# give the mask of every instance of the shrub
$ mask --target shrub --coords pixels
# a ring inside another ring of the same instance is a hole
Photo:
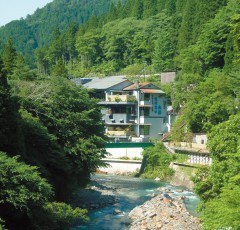
[[[169,167],[170,162],[174,160],[177,156],[170,154],[166,152],[164,147],[162,143],[158,142],[154,147],[150,147],[145,149],[143,152],[143,157],[146,159],[147,163],[146,167],[141,177],[152,179],[158,177],[162,179],[166,179],[174,173],[174,170],[170,168]]]

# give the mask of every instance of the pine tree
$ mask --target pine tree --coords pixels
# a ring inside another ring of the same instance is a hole
[[[21,140],[21,136],[19,134],[20,130],[19,121],[18,109],[19,107],[17,102],[15,98],[11,96],[10,92],[10,88],[7,82],[7,74],[3,67],[3,63],[1,59],[0,60],[0,151],[2,151],[6,152],[11,155],[22,153],[22,149],[20,144]]]
[[[61,58],[54,67],[51,73],[52,73],[53,76],[67,78],[68,76],[68,72],[65,66],[63,61],[62,60]]]
[[[64,35],[65,54],[65,61],[69,61],[72,65],[73,58],[77,57],[76,56],[76,50],[75,45],[76,39],[76,35],[78,27],[76,23],[71,23],[68,28],[68,29]]]
[[[63,50],[63,43],[61,39],[61,34],[59,28],[55,28],[55,31],[54,29],[51,41],[51,44],[49,48],[48,55],[49,61],[52,65],[56,64],[59,59],[62,58]]]
[[[143,5],[143,0],[134,0],[133,3],[132,11],[131,16],[136,17],[138,19],[142,19],[143,15],[144,6]]]
[[[145,0],[143,3],[144,7],[143,14],[143,18],[145,19],[149,17],[154,16],[157,12],[157,0]]]
[[[31,68],[26,64],[24,59],[22,55],[18,55],[16,62],[16,66],[13,69],[13,73],[10,77],[11,79],[18,80],[35,80],[33,79],[37,76],[36,75],[33,70],[29,69]]]
[[[179,31],[178,42],[178,49],[180,49],[180,50],[185,48],[192,43],[193,43],[193,32],[192,34],[194,27],[194,19],[196,11],[196,5],[195,1],[197,0],[187,0],[187,2],[183,12],[183,17]]]
[[[2,58],[4,66],[4,71],[6,71],[7,77],[11,75],[13,72],[14,67],[15,67],[17,55],[16,49],[13,47],[13,43],[11,38],[9,38],[3,50]]]
[[[166,10],[168,15],[171,16],[175,13],[176,9],[176,1],[174,0],[168,0],[165,5]]]

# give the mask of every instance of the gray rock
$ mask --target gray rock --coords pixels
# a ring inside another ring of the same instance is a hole
[[[147,229],[152,230],[156,229],[167,230],[201,230],[201,225],[199,219],[192,216],[188,213],[181,199],[176,199],[171,197],[171,206],[165,201],[169,200],[160,195],[159,195],[132,210],[129,215],[129,218],[133,220],[130,227],[130,230],[145,230]]]

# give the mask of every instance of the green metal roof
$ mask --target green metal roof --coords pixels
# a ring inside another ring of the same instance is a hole
[[[122,143],[120,142],[118,143],[105,143],[104,147],[107,148],[138,148],[142,147],[143,148],[150,147],[154,146],[154,144],[149,142],[128,142],[126,143],[122,142]]]

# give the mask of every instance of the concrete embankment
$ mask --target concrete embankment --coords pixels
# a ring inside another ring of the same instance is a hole
[[[129,214],[129,216],[133,221],[131,225],[130,230],[144,230],[148,229],[155,230],[161,229],[162,230],[200,230],[201,228],[200,220],[196,217],[191,216],[186,209],[184,204],[182,198],[173,198],[167,194],[163,193],[163,194],[158,195],[141,205],[133,209]]]
[[[173,176],[171,177],[170,181],[168,181],[169,183],[175,186],[182,186],[188,188],[189,190],[193,190],[194,184],[191,178],[192,177],[195,175],[197,168],[185,165],[183,165],[175,163],[172,162],[169,167],[173,169],[175,172]]]
[[[103,161],[108,164],[108,167],[106,168],[100,168],[99,167],[98,172],[106,173],[107,174],[124,175],[130,175],[140,170],[142,163],[142,161],[140,160],[124,160],[109,158],[105,158]]]

